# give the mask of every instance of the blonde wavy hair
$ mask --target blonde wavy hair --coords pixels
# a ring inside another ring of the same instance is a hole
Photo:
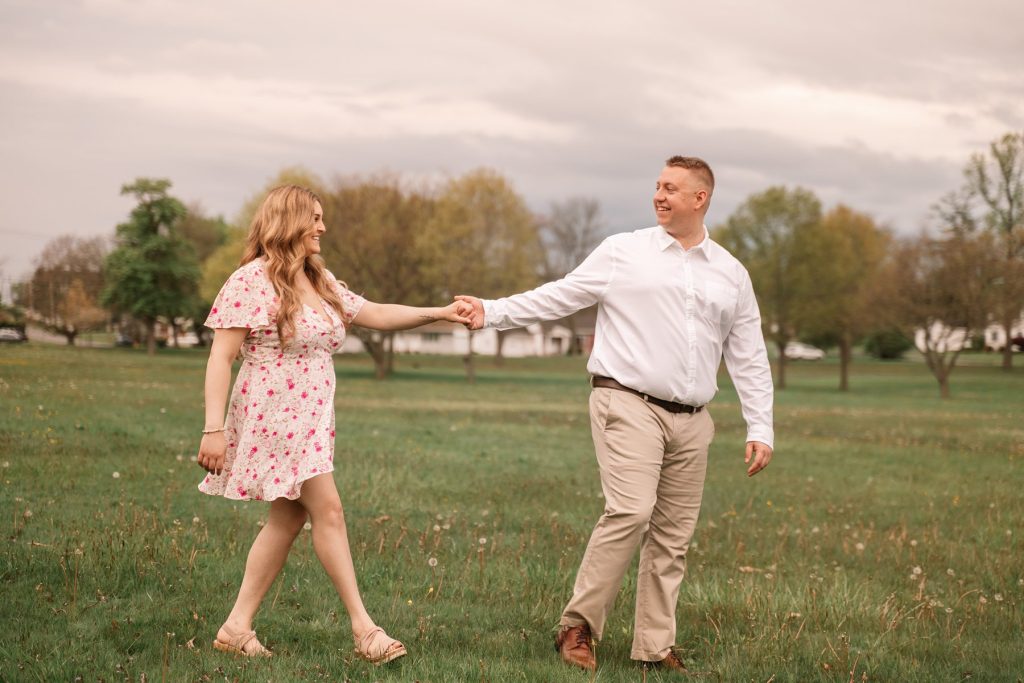
[[[295,319],[302,305],[296,285],[298,274],[304,272],[318,295],[344,320],[341,298],[330,285],[329,277],[322,258],[318,255],[306,255],[304,239],[315,232],[315,203],[322,203],[317,195],[305,188],[293,185],[286,185],[272,189],[257,210],[251,224],[240,266],[259,258],[264,259],[266,273],[280,300],[276,323],[282,345],[295,334]]]

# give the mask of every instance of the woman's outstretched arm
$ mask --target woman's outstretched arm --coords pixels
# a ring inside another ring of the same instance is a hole
[[[387,331],[409,329],[435,321],[442,320],[464,324],[470,323],[469,316],[472,312],[472,305],[461,301],[455,301],[444,307],[413,307],[396,304],[380,304],[368,301],[362,307],[353,320],[353,324],[372,329]]]

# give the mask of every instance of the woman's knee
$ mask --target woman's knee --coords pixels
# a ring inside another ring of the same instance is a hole
[[[310,511],[311,521],[314,527],[335,527],[344,528],[345,524],[344,512],[340,501],[331,501],[318,506]]]
[[[308,513],[301,505],[288,505],[286,506],[281,506],[277,509],[273,510],[268,523],[277,526],[280,530],[293,536],[297,536],[302,529],[308,518]]]

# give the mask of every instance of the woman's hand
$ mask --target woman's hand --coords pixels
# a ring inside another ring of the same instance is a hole
[[[471,317],[473,313],[473,305],[467,302],[455,300],[446,307],[439,309],[441,319],[469,326],[472,322]]]
[[[198,464],[212,474],[218,475],[222,473],[226,455],[226,440],[224,431],[203,435],[201,442],[197,459]]]

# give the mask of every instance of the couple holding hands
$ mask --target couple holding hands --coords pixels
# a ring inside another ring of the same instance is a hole
[[[709,164],[695,157],[670,157],[656,183],[653,202],[658,225],[609,237],[569,275],[527,292],[489,302],[463,295],[444,308],[421,308],[371,302],[352,292],[323,266],[319,241],[326,228],[320,201],[311,191],[291,185],[272,189],[253,218],[240,268],[224,284],[205,324],[215,330],[205,381],[205,424],[197,462],[209,472],[199,487],[202,492],[231,499],[270,501],[269,517],[251,547],[236,602],[214,639],[214,648],[243,656],[270,656],[251,627],[255,614],[307,520],[311,522],[314,549],[347,610],[358,656],[378,664],[404,656],[407,648],[374,623],[360,598],[340,497],[333,478],[335,374],[331,355],[341,347],[349,324],[380,330],[404,330],[437,320],[508,329],[565,316],[598,303],[595,344],[587,367],[591,377],[590,417],[605,504],[582,559],[571,599],[562,614],[554,643],[566,664],[596,670],[593,641],[601,638],[606,617],[637,547],[641,546],[632,659],[685,673],[675,642],[675,609],[688,546],[698,518],[713,424],[706,406],[717,391],[716,374],[723,356],[737,390],[748,429],[745,456],[750,476],[767,466],[773,449],[773,385],[756,301],[746,268],[708,236],[704,221],[715,183]],[[242,364],[229,397],[232,361],[241,353]]]

